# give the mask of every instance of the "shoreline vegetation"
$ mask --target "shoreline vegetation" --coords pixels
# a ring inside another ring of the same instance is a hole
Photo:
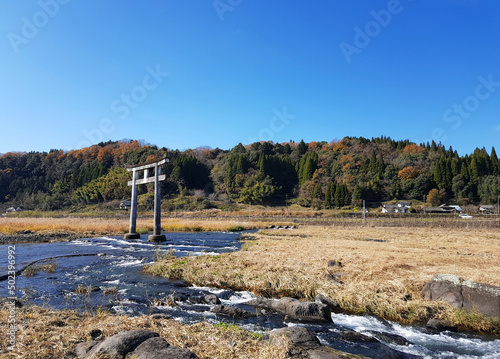
[[[320,293],[336,301],[340,311],[357,314],[368,314],[406,324],[424,323],[431,318],[447,320],[458,326],[461,330],[500,335],[500,319],[486,317],[480,313],[458,310],[443,302],[432,302],[424,299],[421,293],[422,287],[434,274],[445,273],[454,274],[473,281],[500,286],[498,272],[500,265],[500,236],[496,230],[479,230],[431,228],[363,227],[302,226],[293,231],[265,229],[253,234],[245,234],[241,237],[245,242],[241,251],[210,257],[191,257],[179,259],[172,256],[161,258],[154,264],[144,268],[145,273],[175,279],[183,279],[195,285],[250,291],[262,297],[291,297],[304,300],[313,300]],[[329,261],[341,265],[328,266]]]
[[[105,337],[109,337],[121,331],[142,329],[157,332],[172,345],[193,351],[200,359],[223,358],[263,358],[288,358],[288,345],[274,346],[264,339],[262,335],[251,333],[235,325],[226,323],[214,324],[203,322],[190,325],[181,323],[173,319],[157,318],[146,315],[134,317],[122,315],[114,315],[98,310],[96,314],[88,312],[81,314],[75,311],[67,310],[58,311],[40,307],[25,307],[16,309],[16,323],[19,329],[16,336],[16,349],[12,351],[4,350],[9,346],[6,335],[0,337],[0,356],[5,359],[24,358],[76,358],[75,347],[77,343],[91,341],[90,331],[100,329]],[[0,328],[5,334],[8,330],[9,310],[1,309],[0,314]]]
[[[269,225],[298,225],[285,218],[245,221],[235,218],[220,218],[207,220],[192,218],[164,218],[164,231],[218,231],[260,229],[257,233],[242,233],[241,239],[244,243],[240,251],[213,256],[175,258],[171,256],[160,257],[155,264],[143,267],[146,273],[173,279],[183,279],[195,285],[252,291],[258,296],[279,298],[286,296],[311,301],[320,293],[338,302],[338,310],[348,313],[373,315],[405,324],[422,324],[431,317],[453,322],[460,330],[500,336],[500,320],[486,317],[476,312],[467,312],[455,309],[446,303],[426,301],[421,294],[422,287],[434,274],[445,273],[453,274],[478,282],[500,286],[500,233],[494,228],[458,228],[449,223],[424,227],[414,226],[404,227],[372,222],[349,225],[300,224],[296,229],[269,229]],[[191,350],[201,358],[217,357],[222,358],[286,358],[288,349],[284,347],[272,347],[259,336],[232,325],[215,325],[207,323],[185,325],[172,320],[152,320],[149,316],[131,317],[114,315],[98,310],[92,313],[79,314],[70,310],[57,311],[52,309],[27,306],[16,310],[18,328],[17,353],[1,353],[7,358],[70,357],[76,342],[87,340],[92,329],[101,329],[107,337],[121,330],[144,329],[155,331],[174,345]],[[63,216],[59,217],[0,217],[0,238],[22,241],[22,236],[40,236],[45,239],[58,234],[56,240],[103,235],[121,235],[128,230],[128,217],[115,218]],[[139,217],[137,224],[138,229],[152,230],[152,217]],[[5,306],[0,311],[0,323],[7,323],[8,311]],[[6,324],[0,324],[6,331]]]

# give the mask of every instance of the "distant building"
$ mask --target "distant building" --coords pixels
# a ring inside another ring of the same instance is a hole
[[[423,209],[424,213],[445,213],[443,214],[450,213],[461,213],[462,211],[461,207],[457,205],[445,205],[445,204],[438,207],[424,207]]]
[[[408,213],[411,206],[411,203],[406,201],[402,201],[396,204],[387,204],[383,205],[382,209],[382,213]]]
[[[480,205],[479,210],[480,213],[485,214],[491,214],[495,213],[495,206],[493,205]]]
[[[6,209],[6,213],[19,212],[23,211],[24,210],[20,207],[10,207]]]

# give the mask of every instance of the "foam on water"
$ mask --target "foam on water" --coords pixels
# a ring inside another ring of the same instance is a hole
[[[388,345],[397,350],[417,355],[422,355],[434,358],[483,358],[486,356],[493,358],[500,358],[500,339],[488,341],[478,337],[456,333],[447,332],[435,333],[429,332],[421,328],[413,326],[405,326],[395,323],[385,321],[381,321],[374,317],[339,314],[332,314],[332,318],[334,323],[367,335],[372,336],[368,331],[382,332],[399,335],[405,338],[414,345],[408,346],[404,346],[389,344]]]

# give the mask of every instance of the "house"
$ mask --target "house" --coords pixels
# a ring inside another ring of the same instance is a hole
[[[439,213],[446,214],[457,213],[461,213],[462,211],[461,207],[457,205],[442,205],[438,207],[424,207],[423,209],[424,213]]]
[[[387,204],[383,205],[382,209],[382,213],[408,213],[410,208],[411,204],[410,202],[402,201],[396,204]]]
[[[495,206],[493,205],[480,205],[479,210],[480,213],[485,214],[494,214],[495,210]]]
[[[19,212],[23,211],[24,210],[20,207],[10,207],[6,209],[6,213]]]
[[[448,205],[444,204],[439,207],[441,207],[447,210],[451,211],[451,213],[461,213],[463,211],[460,206],[456,205]]]

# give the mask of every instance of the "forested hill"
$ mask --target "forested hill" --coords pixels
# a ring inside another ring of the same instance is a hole
[[[396,141],[385,137],[368,139],[348,137],[336,142],[286,143],[257,142],[247,146],[239,144],[230,150],[199,148],[180,152],[132,141],[108,142],[73,151],[52,150],[48,152],[7,153],[0,156],[0,201],[33,209],[57,209],[74,205],[130,198],[130,189],[126,185],[131,176],[124,167],[167,156],[170,160],[163,170],[168,180],[162,182],[162,194],[165,203],[189,197],[193,198],[196,208],[209,208],[215,204],[233,202],[275,204],[293,203],[320,208],[337,208],[358,206],[362,198],[372,203],[396,199],[423,200],[426,195],[427,202],[435,205],[446,202],[462,204],[475,203],[496,203],[499,192],[500,163],[495,150],[477,149],[470,155],[460,156],[451,148],[447,149],[434,143],[417,145],[408,141]],[[140,186],[141,203],[146,206],[152,194],[148,186]]]

